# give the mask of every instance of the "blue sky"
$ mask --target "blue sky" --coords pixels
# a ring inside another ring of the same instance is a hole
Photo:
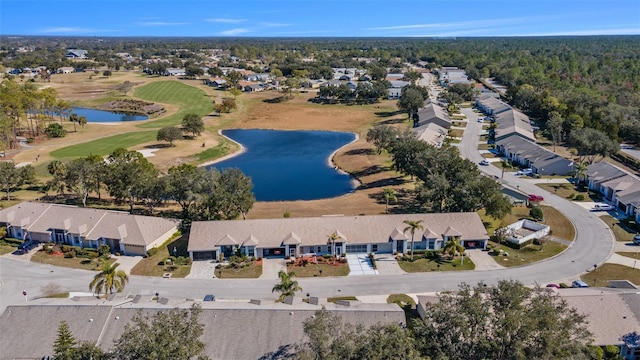
[[[117,36],[201,36],[224,37],[463,37],[561,35],[615,35],[640,34],[640,0],[408,0],[186,0],[178,1],[170,0],[0,0],[0,35]]]

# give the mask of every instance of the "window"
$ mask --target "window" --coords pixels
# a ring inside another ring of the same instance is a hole
[[[377,252],[378,250],[378,246],[377,244],[373,244],[372,247],[372,252]]]

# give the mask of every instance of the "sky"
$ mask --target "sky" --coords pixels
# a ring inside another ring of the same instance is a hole
[[[384,0],[108,0],[0,0],[0,35],[92,36],[103,37],[145,36],[246,37],[468,37],[513,36],[592,35],[640,35],[640,0]]]

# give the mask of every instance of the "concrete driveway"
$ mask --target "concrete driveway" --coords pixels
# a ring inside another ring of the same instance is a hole
[[[377,275],[378,271],[374,269],[369,258],[367,254],[363,253],[358,254],[358,253],[346,255],[347,262],[350,270],[348,276],[369,275]]]
[[[269,279],[275,280],[279,279],[278,275],[279,271],[284,270],[286,273],[286,261],[283,259],[270,259],[264,258],[262,268],[262,274],[258,279]]]
[[[205,261],[193,261],[192,264],[190,273],[184,278],[189,279],[210,279],[215,278],[215,267],[219,264],[212,260],[207,260]]]
[[[497,263],[489,253],[488,251],[484,251],[480,249],[469,249],[465,251],[466,256],[472,260],[475,265],[475,270],[492,270],[505,268],[503,266]]]
[[[406,272],[400,268],[400,267],[393,254],[375,254],[376,267],[379,273],[383,275],[395,275],[406,274]]]

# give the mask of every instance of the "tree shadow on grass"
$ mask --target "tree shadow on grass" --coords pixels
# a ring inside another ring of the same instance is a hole
[[[360,148],[356,149],[352,149],[345,152],[344,155],[373,155],[375,154],[375,150],[370,148]]]
[[[167,249],[170,255],[175,256],[184,256],[184,257],[188,256],[187,245],[188,247],[188,241],[186,236],[180,236],[173,241],[167,245]],[[174,247],[176,251],[174,252]]]
[[[145,149],[161,149],[173,147],[169,144],[165,143],[156,143],[158,144],[153,144],[144,146]]]
[[[277,103],[281,103],[287,100],[286,99],[284,96],[280,96],[278,97],[277,97],[269,99],[264,99],[263,102],[273,104]]]
[[[382,187],[397,186],[404,184],[407,182],[404,178],[399,176],[399,177],[388,178],[382,179],[365,184],[361,185],[358,189],[360,190],[374,188]]]
[[[377,165],[372,165],[362,170],[354,172],[351,175],[357,178],[360,178],[364,176],[367,176],[379,173],[386,170]]]
[[[375,115],[379,117],[389,117],[398,115],[403,113],[403,111],[401,110],[397,110],[393,111],[387,111],[375,112]]]

